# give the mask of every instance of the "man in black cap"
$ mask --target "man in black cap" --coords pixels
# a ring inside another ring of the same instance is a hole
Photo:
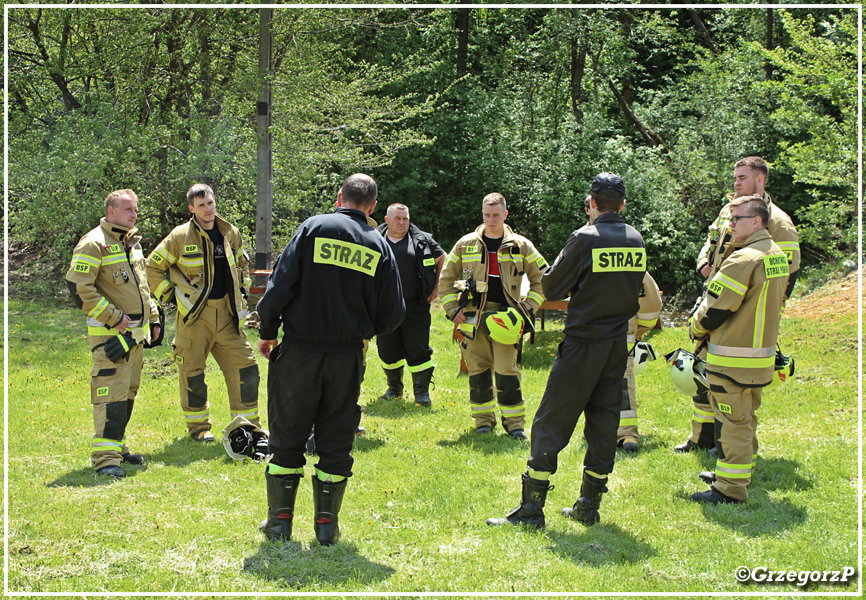
[[[561,298],[570,294],[564,341],[560,344],[541,403],[532,424],[531,450],[526,472],[522,477],[522,501],[504,518],[488,519],[488,525],[514,524],[545,525],[543,508],[550,485],[549,478],[557,470],[557,454],[566,447],[582,413],[586,416],[584,431],[588,446],[584,461],[583,481],[579,498],[573,507],[563,509],[562,514],[588,525],[598,522],[601,494],[607,491],[607,476],[613,469],[616,451],[623,377],[626,369],[628,349],[626,339],[629,319],[638,312],[640,288],[646,268],[646,255],[642,237],[634,228],[624,223],[619,214],[625,204],[625,187],[621,177],[611,173],[600,173],[592,181],[590,207],[597,216],[592,223],[572,232],[559,256],[542,277],[544,297]]]

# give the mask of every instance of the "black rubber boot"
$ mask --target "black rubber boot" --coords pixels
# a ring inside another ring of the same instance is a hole
[[[431,406],[431,400],[429,396],[429,388],[435,367],[431,367],[423,371],[412,373],[414,395],[416,404],[425,407]]]
[[[530,478],[528,474],[522,474],[522,497],[520,505],[507,514],[505,518],[491,518],[486,521],[487,525],[496,526],[507,524],[517,525],[524,524],[540,528],[545,527],[545,520],[543,509],[548,491],[554,488],[547,480],[538,480]]]
[[[605,485],[608,479],[597,478],[584,472],[580,495],[573,507],[563,509],[562,514],[568,517],[581,522],[588,526],[592,525],[600,521],[599,508],[602,494],[609,490]]]
[[[377,399],[382,400],[390,400],[402,398],[404,388],[402,380],[404,367],[399,367],[395,369],[384,369],[388,384],[388,389]]]
[[[303,475],[298,474],[278,476],[265,471],[268,503],[268,518],[259,525],[259,529],[272,541],[283,540],[290,540],[292,531],[294,508],[300,479]]]
[[[340,536],[338,517],[347,483],[347,478],[337,483],[329,482],[323,482],[314,475],[312,478],[314,491],[314,527],[317,540],[324,546],[334,545]]]

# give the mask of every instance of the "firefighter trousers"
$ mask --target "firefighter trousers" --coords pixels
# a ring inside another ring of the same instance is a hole
[[[760,406],[763,388],[742,388],[727,380],[708,373],[707,379],[710,386],[709,399],[715,415],[715,444],[718,454],[716,466],[716,489],[726,495],[744,501],[748,499],[748,490],[756,460],[758,448],[758,442],[756,434],[757,422],[756,412]]]
[[[91,398],[94,426],[94,435],[91,448],[91,461],[94,468],[98,470],[108,466],[120,466],[122,460],[121,455],[129,452],[125,439],[125,433],[140,383],[143,360],[143,346],[139,344],[133,347],[128,358],[113,363],[106,357],[103,344],[114,336],[87,336],[91,348],[99,347],[92,352],[93,364],[91,375]]]
[[[566,339],[560,345],[539,407],[532,424],[531,449],[527,465],[529,470],[556,473],[558,455],[568,444],[581,414],[585,415],[584,433],[588,445],[584,461],[584,469],[604,476],[612,472],[616,453],[622,382],[628,352],[625,340],[606,342],[575,341]]]
[[[432,349],[429,344],[429,340],[431,321],[430,304],[425,301],[406,301],[406,316],[399,327],[393,331],[377,336],[377,345],[379,357],[383,364],[383,369],[392,370],[406,365],[410,373],[423,371],[433,366],[432,359]]]
[[[620,444],[627,438],[632,438],[639,443],[638,420],[634,368],[634,353],[628,355],[627,364],[625,374],[622,380],[622,386],[620,412],[619,426],[617,432],[617,443]]]
[[[353,461],[351,451],[361,412],[357,403],[363,374],[363,357],[360,343],[356,350],[336,353],[312,352],[281,343],[271,351],[267,378],[268,398],[269,450],[272,454],[271,463],[289,469],[301,469],[306,463],[305,453],[307,441],[314,426],[318,461],[315,467],[325,474],[351,477]]]
[[[482,331],[480,327],[476,327],[474,341],[466,338],[460,343],[469,374],[471,412],[476,427],[496,425],[495,406],[499,404],[503,425],[508,432],[525,428],[525,407],[520,384],[520,372],[517,362],[518,349],[516,344],[504,345],[494,341]],[[501,310],[499,304],[489,303],[485,306],[485,312]],[[502,304],[503,309],[508,307]]]
[[[705,392],[692,397],[693,405],[693,410],[691,420],[691,433],[688,440],[700,448],[708,449],[714,446],[714,412],[710,402],[709,394]],[[698,355],[701,359],[706,360],[707,351],[705,346]]]
[[[192,324],[185,326],[178,314],[176,335],[172,343],[174,356],[178,369],[181,406],[189,433],[194,434],[211,429],[210,406],[204,372],[208,355],[212,354],[224,375],[231,412],[231,420],[240,415],[259,427],[258,402],[259,370],[253,350],[242,329],[242,323],[237,324],[227,296],[221,299],[208,301],[199,318]]]

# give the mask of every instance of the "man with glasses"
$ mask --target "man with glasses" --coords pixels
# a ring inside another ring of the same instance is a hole
[[[699,254],[696,270],[709,281],[718,269],[727,245],[731,241],[730,202],[734,199],[756,194],[765,202],[769,215],[767,229],[770,236],[786,255],[789,268],[789,273],[785,291],[785,300],[790,296],[796,281],[800,264],[800,254],[798,234],[790,218],[783,210],[773,203],[765,188],[769,170],[767,163],[759,157],[746,157],[735,163],[734,178],[734,192],[727,196],[727,202],[709,229],[708,238]],[[675,446],[676,452],[690,452],[697,449],[708,449],[712,455],[714,444],[713,439],[714,421],[707,394],[703,393],[693,397],[692,430],[687,442]],[[702,359],[704,351],[700,350]]]
[[[736,199],[729,204],[731,241],[726,245],[719,268],[709,282],[706,296],[689,322],[689,333],[692,340],[707,345],[706,373],[709,399],[716,425],[715,447],[718,455],[714,481],[710,490],[691,495],[693,501],[712,504],[745,502],[757,454],[756,413],[761,404],[762,389],[770,383],[774,374],[775,350],[789,275],[788,258],[767,231],[770,215],[768,206],[761,195],[751,195]]]

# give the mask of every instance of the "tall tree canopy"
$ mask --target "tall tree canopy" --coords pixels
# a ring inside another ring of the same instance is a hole
[[[274,224],[277,243],[283,243],[303,218],[329,208],[336,187],[351,171],[368,171],[380,184],[380,205],[403,201],[411,207],[413,220],[448,246],[480,221],[480,198],[495,190],[509,199],[509,221],[552,261],[570,231],[583,224],[582,202],[594,173],[605,170],[621,173],[629,190],[625,217],[645,234],[653,273],[667,290],[698,285],[693,258],[731,183],[732,164],[741,156],[760,155],[772,164],[768,190],[800,227],[807,262],[838,262],[856,250],[857,148],[857,12],[855,8],[681,8],[538,8],[440,7],[296,9],[274,6],[274,37]],[[98,220],[107,191],[130,186],[142,197],[140,226],[150,244],[188,215],[183,194],[194,181],[206,181],[217,190],[220,211],[252,237],[255,212],[255,100],[264,75],[258,69],[259,12],[249,8],[175,8],[169,6],[120,8],[24,7],[9,9],[9,179],[10,237],[41,248],[44,262],[64,263],[75,240]]]

